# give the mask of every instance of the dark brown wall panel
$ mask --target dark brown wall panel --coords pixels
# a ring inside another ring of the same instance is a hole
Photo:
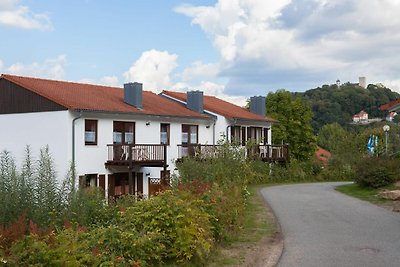
[[[56,111],[63,110],[68,109],[54,102],[39,95],[24,88],[5,79],[0,79],[0,114],[20,113],[33,112]]]

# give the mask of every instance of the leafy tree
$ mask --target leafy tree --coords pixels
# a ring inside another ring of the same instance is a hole
[[[371,84],[365,89],[355,84],[349,83],[345,83],[338,88],[336,85],[324,85],[324,86],[309,90],[303,93],[296,93],[294,94],[301,97],[309,102],[315,115],[312,121],[314,132],[318,132],[324,125],[337,122],[343,127],[350,123],[353,115],[363,110],[364,110],[368,113],[370,118],[375,117],[385,117],[385,112],[379,110],[380,106],[398,98],[400,98],[400,94],[394,92],[382,85],[373,85]]]
[[[343,142],[347,135],[347,132],[337,123],[331,123],[333,124],[328,124],[323,126],[319,132],[318,134],[317,141],[318,145],[332,152],[336,152],[343,143]]]
[[[290,146],[290,150],[291,156],[299,160],[307,160],[312,158],[316,148],[315,146],[316,140],[311,124],[313,114],[309,105],[302,99],[293,95],[289,92],[284,90],[278,90],[277,92],[268,94],[266,103],[268,115],[279,120],[278,124],[273,125],[272,129],[273,135],[272,134],[273,143],[288,143]]]

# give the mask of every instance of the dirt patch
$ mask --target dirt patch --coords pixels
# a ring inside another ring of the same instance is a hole
[[[400,201],[388,201],[388,202],[376,204],[379,206],[394,212],[400,212]]]

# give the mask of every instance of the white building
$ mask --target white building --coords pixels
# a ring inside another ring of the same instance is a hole
[[[250,111],[246,109],[212,96],[203,96],[203,107],[204,113],[216,118],[214,126],[215,139],[225,138],[230,142],[244,146],[250,142],[260,146],[256,149],[260,151],[252,151],[259,153],[262,160],[267,161],[284,161],[288,160],[288,153],[287,146],[283,145],[271,145],[272,138],[271,129],[272,124],[278,122],[271,118],[265,117],[266,112],[265,97],[258,96],[250,98]],[[165,90],[160,94],[180,103],[185,104],[189,102],[186,94],[181,92],[177,92]]]
[[[253,139],[264,144],[271,144],[271,124],[274,120],[257,115],[237,106],[213,97],[204,97],[205,112],[203,112],[203,94],[198,92],[188,92],[188,104],[177,101],[172,101],[172,97],[166,93],[159,95],[146,91],[142,91],[142,85],[138,83],[126,83],[123,89],[119,88],[8,75],[1,75],[0,80],[0,124],[3,128],[0,132],[0,149],[11,151],[17,160],[22,161],[26,145],[30,145],[34,155],[38,155],[39,149],[48,145],[52,154],[59,179],[65,178],[71,162],[75,162],[76,169],[81,185],[101,186],[105,191],[107,196],[116,196],[124,194],[142,194],[147,195],[158,189],[170,172],[174,170],[176,160],[188,154],[191,146],[214,145],[222,135],[228,136],[229,140],[244,141]],[[253,102],[259,110],[262,102]],[[265,156],[271,158],[272,154],[268,152]],[[186,97],[185,93],[175,93]]]
[[[354,117],[352,118],[354,123],[364,123],[368,122],[368,113],[363,110],[358,113],[352,116]]]

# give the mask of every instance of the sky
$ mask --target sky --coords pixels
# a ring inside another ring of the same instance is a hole
[[[217,0],[145,0],[112,0],[0,0],[0,73],[118,86],[122,86],[126,82],[142,82],[144,89],[158,93],[164,89],[181,91],[200,90],[243,106],[247,97],[255,95],[265,95],[278,89],[293,91],[303,91],[326,84],[334,84],[338,78],[342,82],[358,82],[359,76],[365,76],[368,83],[382,83],[400,93],[400,0]]]

